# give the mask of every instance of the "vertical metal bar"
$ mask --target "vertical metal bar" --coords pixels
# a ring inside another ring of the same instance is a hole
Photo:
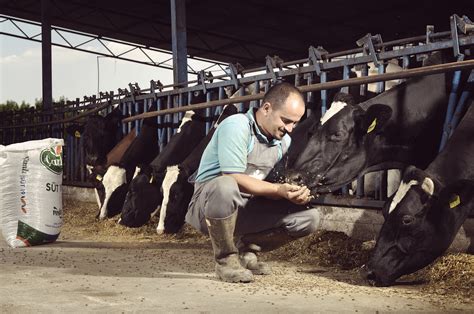
[[[185,82],[187,82],[187,54],[186,15],[186,4],[185,0],[170,0],[171,12],[171,24],[173,60],[173,74],[174,84],[180,83],[182,88],[186,86]]]
[[[134,121],[135,122],[134,125],[136,132],[135,131],[136,136],[138,136],[141,130],[140,125],[141,127],[140,121],[143,121],[139,119]],[[134,114],[139,114],[139,106],[138,102],[135,102],[134,105],[134,110],[135,110]]]
[[[379,199],[382,200],[386,200],[387,198],[387,189],[388,171],[386,170],[382,170],[384,171],[380,171],[379,180],[379,189],[380,187],[379,195]]]
[[[254,84],[255,84],[255,89],[254,94],[258,94],[260,89],[260,81],[256,80]],[[259,107],[259,103],[258,100],[254,100],[256,101],[251,101],[250,103],[250,107],[254,108],[258,108]]]
[[[166,143],[168,143],[173,133],[172,124],[173,118],[170,114],[166,114],[164,118],[164,122],[168,125],[166,128]],[[167,98],[167,109],[172,108],[172,99],[170,95],[168,95]]]
[[[307,107],[306,114],[308,118],[311,114],[311,110],[308,105],[309,104],[314,104],[314,96],[313,92],[309,91],[311,92],[307,92],[306,97]],[[308,73],[307,78],[307,85],[311,85],[313,82],[313,77],[312,73]]]
[[[403,69],[407,69],[409,66],[409,57],[407,56],[403,56],[402,59],[402,67]]]
[[[222,106],[216,106],[214,111],[214,115],[213,120],[218,118],[218,117],[222,112],[223,111]],[[224,87],[219,87],[218,92],[218,99],[220,100],[224,99],[225,95]]]
[[[77,143],[77,150],[80,152],[76,155],[78,156],[78,160],[76,160],[75,164],[79,164],[79,170],[80,180],[81,182],[85,182],[86,181],[85,170],[86,172],[85,163],[85,154],[83,146],[83,139],[82,136],[79,140],[79,143]]]
[[[241,103],[238,103],[239,112],[243,112],[246,111],[247,107],[246,109],[243,102],[239,102]],[[239,96],[244,96],[245,94],[245,88],[241,88],[239,92]]]
[[[365,177],[364,175],[357,177],[357,181],[356,196],[358,198],[362,198],[364,195],[364,191]]]
[[[50,10],[50,0],[41,0],[41,31],[42,53],[42,91],[43,111],[46,112],[50,111],[52,108],[52,63],[51,40],[51,35]]]
[[[368,84],[362,84],[360,87],[360,95],[363,96],[363,100],[367,95],[368,87]],[[365,77],[368,76],[368,66],[369,65],[365,64],[362,66],[361,73],[361,77]]]
[[[349,66],[345,65],[344,64],[343,71],[343,80],[349,79],[350,70]],[[341,92],[348,93],[349,91],[349,87],[346,86],[341,88]]]
[[[211,127],[212,120],[210,119],[211,115],[211,108],[206,108],[205,112],[206,122],[206,134],[208,134]],[[207,102],[211,101],[211,91],[209,90],[207,90],[206,95],[206,100]]]
[[[376,92],[378,93],[382,93],[385,89],[385,82],[383,81],[381,81],[377,83],[377,87]],[[385,71],[385,66],[382,62],[377,66],[378,72],[378,74],[383,74]]]
[[[321,115],[322,117],[325,113],[327,109],[327,90],[321,90]],[[325,83],[327,80],[327,74],[325,71],[321,71],[320,79],[320,83]]]
[[[451,132],[450,127],[450,123],[452,119],[455,108],[457,97],[457,93],[460,81],[461,75],[461,71],[455,71],[453,77],[452,82],[452,86],[448,102],[448,105],[444,123],[443,126],[443,131],[439,149],[440,152],[444,148]],[[463,61],[463,55],[458,56],[458,61]]]
[[[472,70],[469,76],[466,85],[463,87],[465,88],[461,95],[450,123],[449,130],[450,130],[449,135],[449,137],[453,134],[454,130],[457,126],[458,124],[465,107],[466,101],[471,95],[472,92],[471,92],[474,86],[474,70]]]
[[[121,106],[122,115],[125,116],[127,115],[126,106],[126,104],[122,102],[118,105]],[[126,124],[122,124],[122,133],[123,135],[127,134],[127,126]]]
[[[157,130],[158,134],[158,140],[160,148],[160,151],[162,151],[165,145],[164,140],[164,129],[162,121],[162,116],[158,116],[156,117],[158,126]],[[161,97],[156,100],[157,102],[157,109],[158,111],[161,110],[162,104],[162,99]]]
[[[180,93],[178,96],[178,107],[182,107],[184,104],[184,100],[183,93]],[[178,115],[178,121],[181,121],[184,116],[184,112],[179,112]]]
[[[176,114],[172,114],[173,124],[172,128],[173,130],[173,134],[176,134],[179,126],[179,122],[180,120],[179,118],[180,114],[178,113],[174,113]],[[172,108],[175,108],[179,106],[178,100],[179,102],[179,97],[176,95],[173,96],[171,96],[172,102]]]

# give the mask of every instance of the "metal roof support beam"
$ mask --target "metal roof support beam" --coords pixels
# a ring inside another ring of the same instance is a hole
[[[185,87],[188,80],[187,77],[187,52],[186,23],[185,4],[185,0],[170,0],[171,10],[172,41],[173,63],[173,72],[174,84],[182,83],[181,87]]]
[[[43,110],[48,111],[52,109],[52,69],[51,26],[49,12],[50,0],[41,0],[41,16],[42,38],[42,92]]]

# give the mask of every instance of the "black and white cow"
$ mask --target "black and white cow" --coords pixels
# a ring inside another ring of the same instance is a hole
[[[125,201],[123,203],[119,224],[133,228],[140,227],[147,223],[154,214],[154,212],[162,201],[163,197],[159,185],[154,182],[153,171],[149,165],[146,165],[139,168],[139,172],[134,177],[130,184],[127,192]]]
[[[108,217],[112,217],[120,213],[128,190],[129,184],[133,177],[137,166],[148,165],[159,153],[158,137],[157,132],[158,126],[155,118],[148,118],[143,120],[143,124],[140,133],[136,136],[128,147],[123,153],[118,164],[110,165],[103,176],[101,182],[104,188],[104,195],[100,198],[101,204],[99,219],[103,219]]]
[[[206,129],[206,119],[193,111],[187,111],[184,116],[176,133],[171,137],[169,142],[164,148],[149,164],[149,168],[139,173],[131,182],[125,199],[122,205],[122,214],[119,223],[129,227],[139,227],[146,223],[158,210],[163,198],[162,186],[163,180],[166,174],[167,167],[181,163],[199,143],[205,137]]]
[[[413,166],[408,167],[405,171],[399,188],[395,195],[386,202],[383,211],[385,220],[378,237],[373,255],[363,270],[363,274],[370,282],[380,286],[392,285],[400,276],[411,273],[428,265],[447,250],[461,226],[469,214],[474,212],[474,100],[463,119],[442,151],[424,171]]]
[[[178,232],[184,223],[184,220],[190,200],[194,191],[194,185],[188,182],[188,178],[197,170],[203,153],[211,139],[217,126],[226,118],[238,112],[237,106],[232,105],[227,105],[208,134],[206,136],[182,163],[167,168],[166,175],[163,181],[162,189],[163,191],[163,199],[160,210],[160,217],[157,229],[157,233],[174,233]]]
[[[406,164],[414,164],[419,167],[426,167],[436,155],[447,103],[445,74],[437,74],[408,80],[383,93],[360,104],[352,106],[342,101],[332,106],[323,117],[310,131],[312,135],[305,148],[298,156],[286,175],[291,181],[306,184],[315,196],[319,194],[333,191],[354,180],[357,176],[366,172],[390,168],[399,168]],[[441,57],[437,54],[428,59],[431,64],[441,62]]]
[[[105,199],[102,205],[99,218],[101,219],[115,215],[122,211],[125,205],[126,215],[127,219],[120,219],[120,223],[127,226],[135,226],[139,225],[139,221],[132,221],[132,217],[147,217],[147,214],[127,213],[133,210],[133,203],[124,204],[127,198],[130,184],[132,180],[139,172],[138,166],[143,167],[151,164],[154,174],[152,183],[159,186],[164,175],[160,173],[166,169],[166,162],[180,162],[185,158],[196,143],[205,136],[205,125],[204,110],[201,110],[197,113],[190,111],[185,113],[178,130],[178,133],[171,137],[170,142],[162,152],[158,155],[159,149],[157,131],[158,126],[155,117],[144,119],[141,132],[126,151],[118,164],[110,166],[103,178],[102,184],[105,186]],[[196,92],[190,103],[203,102],[206,96],[201,92]],[[175,150],[173,154],[169,152],[171,147],[180,147],[179,150]],[[113,204],[109,203],[109,199],[116,200]],[[155,104],[150,110],[156,110]],[[187,141],[179,140],[186,137]]]

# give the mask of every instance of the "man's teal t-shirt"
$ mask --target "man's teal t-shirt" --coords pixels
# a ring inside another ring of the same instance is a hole
[[[279,145],[280,151],[279,158],[282,159],[282,145],[280,140],[274,139],[270,141],[260,131],[255,122],[254,109],[250,108],[246,114],[236,114],[229,117],[219,124],[211,140],[207,146],[202,156],[196,178],[196,182],[203,182],[218,176],[222,173],[244,173],[247,167],[247,157],[253,148],[252,127],[255,131],[256,138],[262,143],[266,143],[269,146]],[[291,139],[287,133],[282,140],[290,147]]]

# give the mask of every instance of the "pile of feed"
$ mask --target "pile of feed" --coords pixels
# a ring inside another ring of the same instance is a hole
[[[401,280],[409,280],[425,282],[427,283],[420,288],[424,291],[441,295],[452,295],[453,298],[468,300],[474,300],[474,255],[459,253],[454,254],[447,254],[439,258],[432,264],[412,274],[401,278]]]
[[[358,268],[367,262],[372,248],[373,247],[365,242],[353,239],[341,232],[336,232],[322,231],[292,242],[272,252],[266,253],[266,258],[273,260],[284,260],[299,264],[305,264],[328,267],[335,267],[342,270],[348,270]]]
[[[106,242],[173,242],[196,243],[204,243],[209,242],[208,237],[204,236],[189,226],[186,225],[180,233],[176,234],[167,234],[161,235],[157,234],[156,229],[159,217],[153,217],[149,223],[139,228],[129,228],[117,223],[119,215],[111,219],[99,220],[95,218],[99,210],[96,203],[90,203],[64,200],[63,208],[64,224],[61,229],[59,240],[84,240]]]

